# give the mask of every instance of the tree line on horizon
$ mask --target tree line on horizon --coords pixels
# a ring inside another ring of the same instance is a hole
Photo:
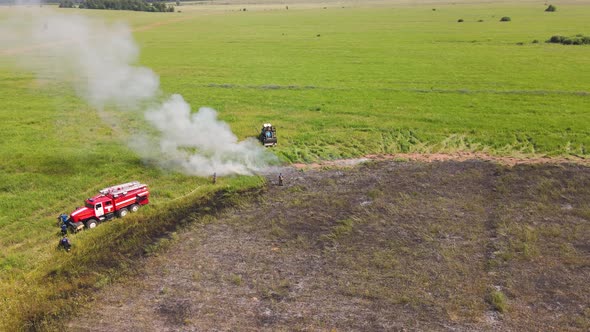
[[[0,0],[0,5],[30,5],[42,6],[45,4],[59,4],[59,8],[74,8],[99,9],[122,10],[142,11],[153,12],[174,12],[174,5],[167,5],[165,1],[157,0]],[[176,0],[176,4],[180,5],[180,0]]]
[[[151,12],[174,12],[174,5],[168,5],[164,2],[140,0],[85,0],[78,3],[78,8],[87,9],[97,9],[120,10],[142,11]],[[72,0],[59,0],[59,8],[74,8],[77,4]]]

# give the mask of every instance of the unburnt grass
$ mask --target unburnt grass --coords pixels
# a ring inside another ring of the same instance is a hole
[[[403,329],[433,330],[442,329],[475,330],[588,330],[590,314],[586,308],[590,298],[587,292],[590,231],[590,168],[577,165],[518,165],[511,167],[480,161],[419,163],[413,162],[379,161],[366,163],[356,167],[300,170],[282,169],[285,186],[276,185],[276,174],[269,175],[269,186],[260,194],[250,194],[217,215],[196,219],[194,225],[180,232],[172,245],[140,263],[145,266],[137,276],[101,291],[87,307],[101,310],[80,309],[81,314],[67,325],[74,331],[144,330],[149,331],[201,330],[350,330],[377,331]]]

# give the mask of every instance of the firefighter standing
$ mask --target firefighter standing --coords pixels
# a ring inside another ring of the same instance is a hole
[[[279,180],[278,184],[279,186],[283,186],[283,177],[281,172],[279,175],[278,182]]]
[[[67,215],[63,213],[61,214],[60,214],[58,218],[58,222],[62,221],[60,222],[63,224],[67,224],[68,215]]]
[[[61,213],[58,217],[58,222],[61,229],[61,235],[63,236],[67,234],[67,228],[68,224],[67,219],[68,221],[68,215]]]

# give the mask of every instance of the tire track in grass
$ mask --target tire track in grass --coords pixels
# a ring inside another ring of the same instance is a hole
[[[142,26],[132,29],[133,32],[141,32],[151,30],[158,28],[162,26],[178,23],[188,20],[192,18],[191,16],[183,16],[185,17],[176,18],[167,20],[159,21]]]

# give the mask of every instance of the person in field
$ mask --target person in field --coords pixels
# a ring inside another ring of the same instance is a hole
[[[69,239],[68,238],[66,234],[60,241],[59,245],[64,249],[69,252],[71,248],[71,244]]]

